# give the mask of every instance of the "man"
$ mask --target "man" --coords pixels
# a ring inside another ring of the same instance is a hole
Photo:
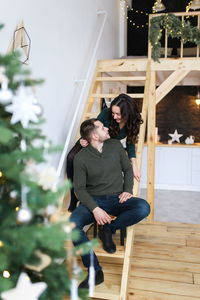
[[[145,218],[150,212],[149,204],[144,200],[139,198],[133,197],[132,193],[133,181],[133,176],[132,167],[128,158],[121,144],[118,140],[110,139],[108,129],[101,122],[96,119],[90,119],[85,121],[81,124],[80,133],[82,138],[88,141],[89,145],[81,150],[75,157],[74,164],[74,189],[80,204],[72,213],[70,220],[76,224],[76,228],[80,230],[80,237],[79,241],[74,243],[76,245],[89,241],[83,229],[84,226],[89,224],[96,220],[99,225],[102,225],[99,232],[99,237],[102,241],[104,250],[110,253],[116,252],[116,247],[112,239],[112,235],[118,229],[133,225]],[[102,269],[95,254],[94,255],[95,281],[95,286],[104,281]],[[89,269],[90,263],[90,254],[82,256],[83,265]],[[88,280],[89,276],[79,285],[79,288],[88,288]],[[118,217],[111,221],[110,215]]]

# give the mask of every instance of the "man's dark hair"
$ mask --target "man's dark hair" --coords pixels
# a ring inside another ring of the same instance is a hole
[[[91,133],[96,129],[95,122],[99,120],[95,118],[91,118],[91,119],[86,120],[81,124],[80,128],[80,132],[81,138],[82,138],[88,141],[89,143],[91,138]]]

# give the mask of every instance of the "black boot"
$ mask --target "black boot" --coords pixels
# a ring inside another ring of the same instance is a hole
[[[99,270],[95,272],[95,286],[101,284],[103,281],[104,283],[104,275],[102,270]],[[89,279],[89,275],[88,275],[85,280],[80,283],[79,288],[89,289],[89,282],[88,284]]]
[[[112,239],[112,232],[110,228],[108,226],[104,225],[105,226],[99,226],[99,230],[98,235],[101,240],[103,244],[103,248],[106,252],[111,253],[117,252],[116,251],[116,246]]]

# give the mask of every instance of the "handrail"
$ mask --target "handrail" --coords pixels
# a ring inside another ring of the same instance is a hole
[[[83,82],[83,85],[79,98],[75,113],[74,114],[71,124],[66,140],[64,146],[58,165],[57,170],[57,176],[60,177],[65,160],[69,145],[69,144],[74,126],[76,121],[77,117],[82,101],[83,95],[84,95],[87,84],[88,81],[91,74],[92,66],[93,68],[94,61],[99,44],[103,31],[104,27],[107,17],[108,13],[104,10],[99,10],[101,11],[97,11],[97,16],[104,14],[104,19],[103,19],[101,27],[99,33],[93,52],[89,65],[86,76],[87,77],[83,80],[78,80],[75,82]]]
[[[178,17],[182,17],[182,22],[184,21],[184,17],[196,16],[197,18],[197,27],[200,28],[200,11],[192,12],[175,12],[172,14]],[[164,58],[167,58],[168,39],[167,34],[167,29],[165,29],[165,43]],[[153,17],[156,17],[168,14],[166,13],[158,13],[154,14],[149,14],[149,31],[150,29],[150,22]],[[151,44],[149,39],[148,44],[148,57],[150,60],[151,56]],[[183,41],[181,41],[180,57],[182,58],[183,56]],[[196,53],[197,51],[196,57],[199,58],[199,46],[197,45],[196,47],[197,49]]]

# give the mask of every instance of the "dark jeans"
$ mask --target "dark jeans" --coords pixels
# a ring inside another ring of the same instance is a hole
[[[67,164],[66,171],[68,179],[73,183],[73,173],[74,175],[73,164],[75,155],[82,149],[82,146],[79,144],[75,144],[75,145],[70,151],[67,156]],[[77,205],[78,200],[75,195],[73,185],[70,191],[71,198],[69,208],[68,206],[68,210],[72,212],[76,207]]]
[[[107,212],[107,213],[118,217],[109,224],[103,225],[111,228],[113,234],[118,229],[127,227],[137,223],[149,215],[150,211],[150,207],[148,203],[143,199],[135,197],[130,198],[125,202],[119,203],[118,193],[117,195],[107,196],[98,196],[93,197],[95,201],[98,205],[100,207]],[[94,221],[94,217],[90,210],[81,204],[73,211],[69,221],[76,223],[76,229],[80,229],[80,238],[78,242],[74,242],[74,245],[77,246],[81,244],[89,241],[89,240],[86,234],[83,230],[83,227],[93,222]],[[85,267],[89,269],[90,263],[90,254],[82,256],[82,260]],[[94,265],[95,271],[102,269],[95,254],[94,255]]]

